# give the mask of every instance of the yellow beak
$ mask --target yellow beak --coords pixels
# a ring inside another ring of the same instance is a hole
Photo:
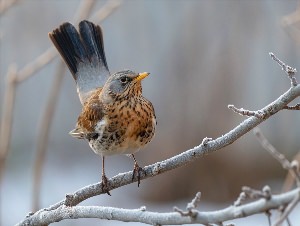
[[[134,79],[137,81],[139,81],[147,77],[150,73],[146,72],[142,72],[144,73],[139,73],[137,77]]]

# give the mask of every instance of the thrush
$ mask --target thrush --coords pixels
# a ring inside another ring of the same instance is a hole
[[[155,133],[156,119],[153,105],[142,94],[142,90],[141,81],[149,75],[147,72],[139,73],[129,70],[125,70],[110,74],[105,56],[102,31],[100,26],[85,20],[79,23],[79,31],[69,22],[64,23],[56,29],[49,33],[50,38],[67,65],[72,75],[76,82],[78,96],[83,107],[77,121],[75,129],[70,132],[70,135],[76,138],[87,140],[91,148],[94,152],[102,157],[102,189],[109,194],[108,185],[108,181],[105,172],[104,161],[106,156],[121,154],[126,154],[131,156],[134,161],[134,167],[132,179],[137,175],[139,187],[140,181],[140,174],[142,169],[138,164],[135,158],[134,154],[151,141]]]

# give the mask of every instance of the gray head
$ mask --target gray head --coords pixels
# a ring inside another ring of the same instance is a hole
[[[141,73],[137,73],[129,70],[125,70],[115,73],[109,77],[103,88],[103,91],[104,95],[111,97],[109,98],[117,99],[115,98],[120,99],[133,96],[137,96],[142,94],[141,80],[148,76],[150,74],[146,72]]]

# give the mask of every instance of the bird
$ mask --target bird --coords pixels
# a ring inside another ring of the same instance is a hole
[[[105,157],[113,155],[124,154],[128,155],[133,158],[134,164],[132,180],[137,176],[138,186],[140,185],[140,177],[143,170],[138,164],[134,154],[144,147],[153,139],[157,123],[154,107],[151,102],[142,95],[142,88],[141,81],[151,73],[146,72],[138,73],[131,70],[122,70],[115,73],[110,73],[107,63],[104,48],[103,35],[101,27],[87,20],[82,20],[78,26],[78,30],[69,22],[64,23],[52,31],[47,34],[69,69],[76,83],[77,91],[82,106],[82,110],[78,117],[75,128],[69,134],[76,138],[86,140],[93,151],[102,158],[102,178],[101,187],[103,191],[110,195],[107,177],[105,173]]]

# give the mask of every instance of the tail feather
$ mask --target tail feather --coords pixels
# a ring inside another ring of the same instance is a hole
[[[77,84],[77,89],[81,103],[84,104],[87,99],[91,96],[91,94],[95,89],[103,87],[107,79],[110,75],[105,56],[102,31],[101,27],[85,20],[79,23],[79,33],[71,23],[64,23],[56,29],[49,33],[50,38],[69,68]]]
[[[88,57],[84,46],[80,39],[80,37],[77,31],[72,24],[66,22],[56,29],[51,33],[48,34],[50,38],[68,66],[75,80],[77,79],[76,74],[78,70],[78,65],[79,61],[83,61]]]
[[[105,66],[108,70],[108,68],[104,51],[103,40],[102,30],[101,30],[100,26],[96,26],[92,23],[88,21],[85,20],[80,22],[79,27],[80,34],[83,42],[86,48],[87,52],[89,56],[95,56],[102,62],[104,67]]]

